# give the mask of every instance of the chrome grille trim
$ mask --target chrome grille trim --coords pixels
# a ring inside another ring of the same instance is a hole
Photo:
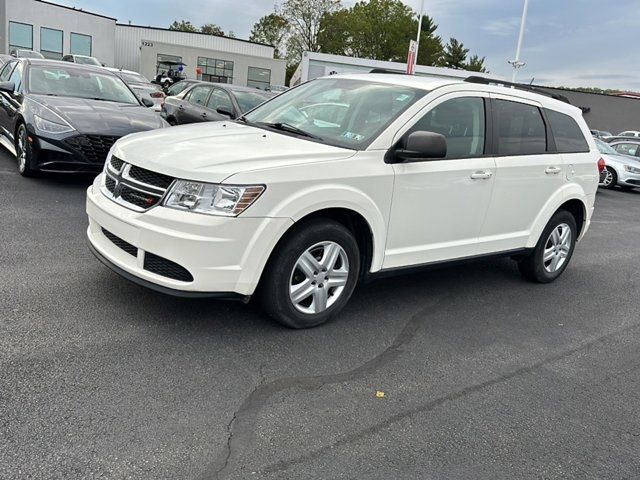
[[[173,182],[166,188],[142,182],[131,177],[129,174],[132,165],[116,158],[117,162],[113,162],[113,156],[108,163],[104,171],[105,179],[101,187],[102,193],[108,198],[118,204],[128,209],[139,212],[146,211],[160,204],[166,194],[172,186]],[[112,192],[106,185],[106,178],[110,179],[115,185]],[[122,167],[118,170],[113,164],[118,164],[122,161]]]

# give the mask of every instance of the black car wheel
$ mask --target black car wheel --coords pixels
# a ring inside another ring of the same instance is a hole
[[[19,173],[23,176],[29,177],[35,175],[36,171],[33,167],[35,160],[34,152],[31,144],[28,140],[28,133],[25,124],[20,124],[17,130],[15,147]]]

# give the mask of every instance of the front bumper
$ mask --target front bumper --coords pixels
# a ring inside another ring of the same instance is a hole
[[[618,184],[623,186],[636,187],[640,187],[640,174],[628,172],[623,170],[619,173],[618,180]]]
[[[99,189],[104,176],[100,174],[87,191],[86,209],[89,219],[87,234],[91,247],[98,258],[114,270],[127,278],[165,293],[187,296],[249,296],[254,293],[267,260],[277,242],[294,221],[287,218],[220,217],[190,213],[157,206],[143,212],[135,212],[117,204],[103,195]],[[150,270],[145,260],[147,256],[162,259],[187,271],[189,275],[187,280],[174,278]],[[113,242],[115,237],[124,248]]]
[[[75,132],[67,135],[51,137],[40,134],[29,132],[29,136],[32,141],[32,147],[36,153],[37,163],[34,168],[44,171],[69,172],[86,172],[99,173],[103,168],[109,150],[118,137],[97,135],[85,135]]]

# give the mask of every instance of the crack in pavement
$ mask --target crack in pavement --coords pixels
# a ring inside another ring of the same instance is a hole
[[[333,443],[324,446],[312,452],[293,459],[280,461],[270,465],[263,469],[263,473],[273,473],[283,471],[291,467],[319,457],[328,451],[348,444],[376,433],[404,419],[420,413],[428,412],[450,401],[454,401],[487,388],[526,374],[531,373],[540,368],[572,356],[611,339],[621,334],[640,328],[640,324],[635,324],[625,328],[602,336],[574,348],[546,358],[531,365],[522,367],[511,372],[486,381],[481,383],[472,385],[435,399],[427,403],[394,415],[368,428],[347,436]],[[632,435],[637,436],[633,433],[626,432]]]
[[[255,435],[254,429],[258,414],[268,402],[272,396],[282,391],[295,388],[306,391],[316,390],[325,385],[339,383],[352,380],[375,371],[384,365],[396,359],[402,352],[401,347],[411,342],[426,319],[446,306],[451,305],[450,300],[455,296],[454,292],[450,292],[439,299],[422,308],[409,319],[403,328],[390,345],[380,353],[363,364],[351,370],[339,373],[313,376],[290,377],[277,379],[269,383],[259,383],[245,399],[241,406],[234,414],[233,418],[228,425],[229,436],[225,449],[218,455],[218,459],[206,469],[201,479],[220,478],[234,458],[239,456],[240,445],[246,447],[252,444]],[[264,379],[261,366],[261,375]]]

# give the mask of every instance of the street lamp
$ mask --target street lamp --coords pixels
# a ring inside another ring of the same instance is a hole
[[[508,62],[514,68],[512,78],[512,83],[515,83],[516,78],[518,69],[519,69],[525,65],[525,62],[521,61],[520,58],[521,49],[523,41],[525,27],[528,8],[529,0],[524,0],[524,7],[522,16],[518,41],[517,46],[515,60],[509,60]]]
[[[421,0],[421,4],[419,14],[419,19],[417,36],[416,43],[416,50],[414,64],[414,68],[416,64],[417,65],[418,54],[419,50],[421,33],[422,24],[423,20],[424,6],[424,0]]]

